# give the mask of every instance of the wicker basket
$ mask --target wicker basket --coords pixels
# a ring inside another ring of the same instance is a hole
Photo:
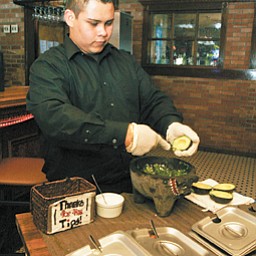
[[[51,234],[69,229],[93,222],[95,215],[95,203],[96,187],[86,180],[82,178],[74,177],[56,181],[33,186],[31,190],[31,211],[35,225],[44,233]]]

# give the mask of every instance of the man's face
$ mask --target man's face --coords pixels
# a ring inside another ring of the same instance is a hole
[[[86,53],[98,53],[102,51],[105,45],[108,41],[112,33],[113,28],[114,14],[114,7],[113,3],[103,3],[99,1],[90,0],[85,7],[79,14],[77,18],[73,17],[72,19],[73,12],[69,10],[65,15],[65,19],[70,29],[70,37],[73,42],[80,48],[80,50]]]

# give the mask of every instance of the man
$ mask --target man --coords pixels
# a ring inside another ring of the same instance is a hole
[[[112,32],[114,19],[114,7],[113,0],[67,0],[64,18],[69,28],[69,33],[65,39],[64,44],[53,48],[38,57],[31,67],[29,92],[27,96],[27,108],[34,116],[40,128],[45,139],[45,163],[43,170],[50,181],[75,176],[79,176],[91,181],[92,173],[100,185],[103,191],[124,192],[131,192],[131,186],[129,174],[129,163],[134,156],[142,156],[159,145],[166,150],[170,150],[170,143],[176,138],[182,135],[187,135],[192,141],[192,146],[187,150],[174,152],[179,156],[190,156],[196,152],[199,142],[197,134],[188,126],[181,124],[183,118],[173,105],[171,100],[154,86],[149,77],[137,63],[131,55],[114,47],[108,43]]]

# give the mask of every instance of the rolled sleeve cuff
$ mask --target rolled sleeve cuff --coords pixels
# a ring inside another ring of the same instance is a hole
[[[118,148],[119,146],[123,146],[125,141],[127,131],[129,123],[127,122],[121,122],[111,121],[107,121],[106,124],[103,136],[103,140],[106,141],[108,141],[108,144],[112,145],[114,148]]]
[[[104,126],[98,126],[98,129],[93,128],[95,129],[90,130],[88,127],[88,129],[84,131],[84,143],[87,144],[103,144],[112,146],[115,148],[117,148],[124,145],[125,140],[128,127],[129,123],[127,122],[107,121],[105,121]]]

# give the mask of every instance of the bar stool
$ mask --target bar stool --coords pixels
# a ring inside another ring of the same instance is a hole
[[[1,239],[0,244],[0,251],[4,246],[9,246],[9,240],[12,239],[17,240],[17,233],[15,230],[15,214],[20,211],[28,211],[30,204],[30,190],[32,186],[41,183],[46,182],[47,180],[45,175],[42,171],[42,169],[44,162],[43,158],[21,157],[8,157],[10,158],[5,158],[0,161],[0,206],[2,213],[0,222],[1,224],[1,228],[0,235]]]
[[[14,157],[9,154],[11,156],[0,159],[0,238],[0,255],[6,255],[6,250],[8,251],[14,252],[16,246],[19,247],[21,242],[16,229],[15,220],[15,215],[20,212],[29,211],[30,201],[30,190],[33,185],[39,184],[47,181],[46,177],[42,170],[44,162],[43,158],[25,157]],[[34,117],[30,114],[24,113],[10,117],[0,119],[0,129],[7,129],[11,126],[31,120]],[[1,253],[4,249],[4,254]]]
[[[23,157],[11,157],[9,158],[5,158],[0,161],[0,204],[9,205],[29,205],[29,198],[26,200],[19,200],[19,197],[22,197],[23,194],[29,192],[32,186],[37,184],[42,183],[47,181],[45,174],[42,172],[42,168],[45,161],[41,158]]]
[[[15,200],[21,195],[16,191],[23,191],[23,194],[30,191],[31,187],[34,185],[47,181],[45,174],[42,172],[42,168],[45,161],[41,158],[25,157],[13,157],[8,157],[0,160],[0,207],[2,204],[7,205],[29,205],[31,199],[23,200]],[[25,112],[12,117],[4,118],[0,120],[0,128],[4,128],[29,121],[30,120],[34,119],[33,115],[29,113]]]

